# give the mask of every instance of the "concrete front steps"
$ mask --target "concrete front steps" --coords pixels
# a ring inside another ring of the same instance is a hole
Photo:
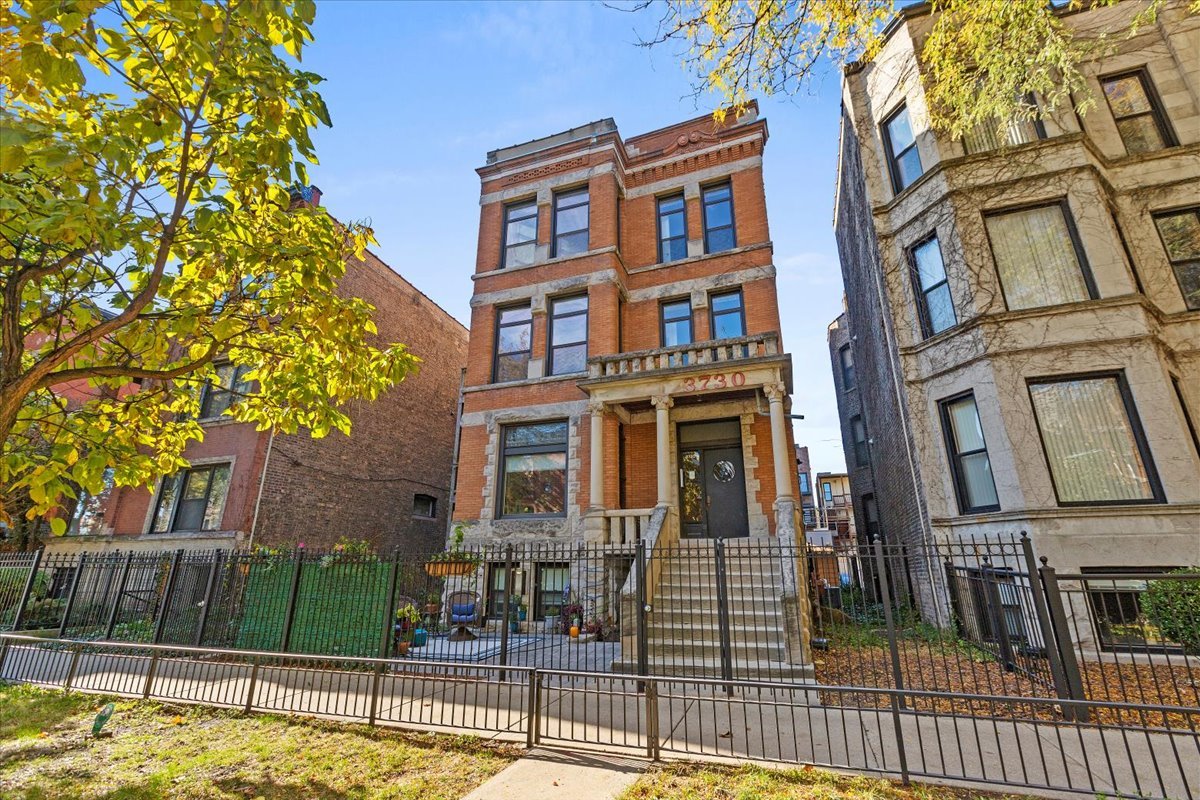
[[[662,558],[662,569],[646,623],[648,673],[655,675],[722,678],[722,656],[716,566],[713,541],[695,540],[685,542]],[[812,667],[787,662],[787,637],[781,593],[782,577],[778,555],[748,541],[726,541],[726,590],[732,677],[743,680],[812,681]],[[636,656],[628,652],[612,665],[615,672],[637,672]]]

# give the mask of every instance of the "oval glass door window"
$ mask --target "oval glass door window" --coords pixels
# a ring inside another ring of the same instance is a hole
[[[713,476],[718,482],[727,483],[733,480],[736,475],[736,470],[732,462],[725,460],[720,460],[713,466]]]

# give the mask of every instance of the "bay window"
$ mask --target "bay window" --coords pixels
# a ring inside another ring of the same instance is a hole
[[[1007,308],[1013,310],[1048,306],[1096,298],[1097,293],[1065,200],[1034,207],[986,213],[985,223]]]

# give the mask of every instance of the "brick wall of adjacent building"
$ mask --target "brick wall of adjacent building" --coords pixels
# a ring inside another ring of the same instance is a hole
[[[449,508],[450,478],[460,369],[465,359],[467,334],[463,326],[370,252],[363,262],[352,262],[338,291],[367,299],[376,306],[377,343],[402,342],[422,360],[419,370],[373,402],[357,401],[350,406],[352,425],[350,437],[335,431],[318,440],[305,435],[275,437],[263,487],[255,542],[274,545],[303,541],[309,546],[328,546],[344,536],[354,540],[365,539],[381,550],[397,547],[428,549],[440,547],[445,537]],[[430,520],[413,515],[413,503],[417,493],[436,498],[436,517]]]
[[[428,550],[442,545],[447,527],[455,421],[461,370],[466,358],[467,331],[464,327],[369,251],[362,260],[352,260],[337,290],[344,295],[364,298],[375,306],[376,344],[403,343],[422,360],[418,370],[373,402],[352,402],[347,409],[353,425],[349,437],[336,431],[318,440],[304,433],[274,436],[228,418],[204,423],[205,437],[186,448],[185,457],[194,465],[222,462],[231,463],[230,482],[219,531],[173,535],[147,534],[157,489],[127,488],[113,490],[106,505],[103,537],[72,537],[57,544],[62,547],[165,546],[255,545],[325,547],[342,537],[369,542],[380,551],[398,547]],[[416,493],[435,497],[436,516],[431,520],[413,514]]]
[[[859,144],[853,125],[843,125],[839,194],[835,220],[835,236],[842,259],[843,279],[848,289],[845,301],[846,312],[830,325],[828,339],[844,451],[857,520],[867,520],[862,497],[873,493],[877,504],[881,534],[887,542],[918,542],[924,539],[923,491],[913,486],[921,480],[919,470],[910,457],[911,440],[902,419],[895,386],[896,366],[889,339],[891,320],[881,309],[881,292],[886,299],[887,287],[877,280],[880,268],[879,251],[870,206],[865,195]],[[864,467],[857,464],[850,419],[860,413],[867,429],[870,463]],[[851,346],[857,379],[855,389],[845,389],[838,350],[847,343]],[[867,532],[866,524],[857,527],[861,535]]]

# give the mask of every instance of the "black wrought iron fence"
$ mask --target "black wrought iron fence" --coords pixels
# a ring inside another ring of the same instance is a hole
[[[342,657],[333,664],[327,656],[184,646],[57,640],[0,633],[0,680],[108,695],[205,704],[247,711],[321,715],[350,721],[481,734],[539,745],[565,744],[655,757],[700,757],[818,765],[901,777],[923,777],[1096,796],[1131,798],[1195,798],[1200,796],[1200,736],[1196,732],[1200,709],[1177,706],[943,692],[802,682],[589,673],[509,665],[449,663],[400,658]],[[989,714],[963,714],[962,704],[1001,709],[1015,700],[1037,710],[1027,718],[1014,718],[998,709]],[[1163,724],[1113,724],[1135,712],[1155,715]],[[839,698],[845,694],[878,698],[868,704]]]
[[[666,545],[532,542],[466,547],[457,559],[433,559],[425,553],[193,551],[0,556],[0,621],[6,629],[79,640],[199,646],[350,658],[404,658],[423,662],[541,669],[561,675],[583,673],[789,683],[811,680],[829,686],[912,691],[919,710],[965,712],[1023,718],[1070,712],[1071,706],[1026,702],[1026,697],[1200,707],[1200,643],[1188,638],[1186,619],[1163,622],[1162,609],[1174,586],[1200,586],[1197,576],[1060,575],[1037,559],[1027,537],[991,538],[926,546],[882,545],[806,549],[772,539],[690,540]],[[845,706],[870,707],[899,695],[839,690],[821,700]],[[1007,706],[973,704],[973,695],[1014,698]]]

